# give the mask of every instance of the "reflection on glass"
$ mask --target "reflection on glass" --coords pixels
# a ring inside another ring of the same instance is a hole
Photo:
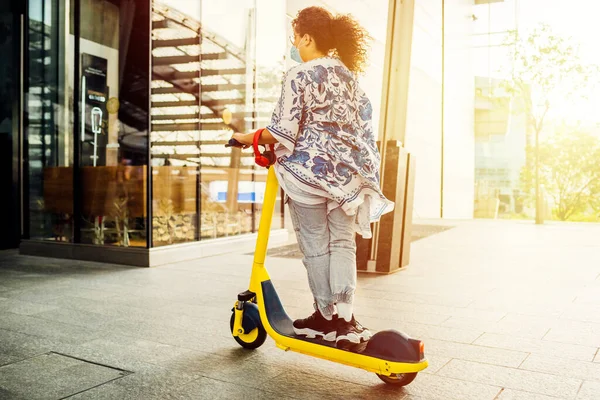
[[[192,5],[183,0],[167,0],[153,3],[152,100],[152,130],[151,137],[153,176],[153,246],[157,246],[250,233],[258,228],[266,171],[255,168],[252,152],[226,148],[225,144],[234,131],[246,132],[266,124],[273,110],[281,78],[281,58],[285,43],[279,53],[276,62],[261,66],[256,64],[257,28],[257,16],[253,1],[240,1],[203,2]],[[282,30],[281,40],[285,41],[285,4],[278,6]],[[273,227],[281,227],[281,218],[276,216]],[[263,48],[272,39],[264,37]]]
[[[205,195],[200,179],[199,167],[200,147],[200,131],[203,126],[216,125],[214,121],[206,122],[202,118],[207,115],[206,108],[200,105],[199,73],[201,60],[199,15],[195,12],[185,15],[161,3],[154,2],[152,17],[152,81],[151,98],[152,102],[151,121],[152,177],[152,211],[153,247],[199,240],[202,235],[200,219],[200,198]],[[188,7],[183,7],[189,12]]]
[[[50,1],[40,0],[29,0],[28,35],[28,69],[26,102],[28,154],[27,177],[28,184],[24,198],[29,200],[25,207],[28,212],[29,236],[33,239],[48,239],[60,241],[72,241],[72,215],[73,211],[72,194],[72,170],[73,154],[70,133],[74,130],[70,119],[73,82],[67,66],[72,55],[71,35],[67,35],[69,13],[63,0]]]
[[[509,32],[517,29],[519,0],[507,0],[500,3],[479,4],[472,7],[476,19],[473,24],[471,68],[473,72],[475,85],[474,104],[475,173],[474,202],[474,218],[493,218],[522,212],[523,208],[519,179],[522,166],[525,162],[525,149],[527,126],[526,116],[515,111],[521,108],[514,101],[503,95],[502,80],[505,76],[505,71],[511,70],[510,46],[506,44]]]
[[[148,43],[150,32],[149,1],[82,0],[80,20],[81,31],[79,60],[80,64],[80,124],[79,130],[80,162],[82,185],[80,192],[82,215],[81,224],[81,242],[101,245],[136,246],[146,247],[146,198],[148,115],[149,76],[148,71],[149,46],[143,43]]]

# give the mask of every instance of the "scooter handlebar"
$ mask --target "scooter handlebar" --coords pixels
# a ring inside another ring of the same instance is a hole
[[[225,146],[226,147],[240,147],[240,148],[244,147],[244,145],[235,139],[231,138]]]

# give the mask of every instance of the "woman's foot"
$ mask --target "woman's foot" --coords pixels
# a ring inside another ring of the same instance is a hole
[[[372,335],[370,331],[363,327],[352,315],[352,318],[349,322],[342,318],[338,318],[336,333],[336,346],[344,349],[369,340]]]
[[[311,339],[320,337],[326,341],[336,341],[337,316],[333,316],[332,320],[328,320],[323,317],[321,313],[317,310],[310,316],[304,319],[298,319],[293,322],[294,333],[299,336],[304,336]]]

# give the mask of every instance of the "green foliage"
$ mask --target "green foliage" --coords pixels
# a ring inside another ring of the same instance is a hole
[[[537,134],[542,130],[545,120],[550,109],[558,103],[570,98],[585,96],[585,92],[598,73],[598,67],[584,64],[579,55],[579,46],[570,39],[556,35],[548,25],[541,24],[526,35],[522,35],[515,31],[509,32],[505,45],[509,47],[512,66],[504,83],[503,88],[507,95],[521,100],[523,111],[528,117],[528,123],[532,131]]]
[[[584,220],[590,216],[590,220],[596,220],[600,213],[600,138],[589,134],[580,132],[562,133],[540,143],[539,148],[540,176],[540,183],[545,188],[545,192],[553,199],[554,203],[553,215],[560,220]],[[532,164],[526,164],[521,173],[521,182],[526,192],[532,192],[534,185],[534,172]],[[531,155],[527,158],[532,158],[535,150],[532,146],[528,146],[527,151]]]

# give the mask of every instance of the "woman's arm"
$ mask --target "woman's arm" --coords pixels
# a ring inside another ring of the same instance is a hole
[[[248,147],[253,145],[254,133],[234,133],[233,138],[234,139]],[[262,145],[267,144],[275,144],[279,142],[271,133],[268,129],[264,129],[259,139],[258,143]]]

